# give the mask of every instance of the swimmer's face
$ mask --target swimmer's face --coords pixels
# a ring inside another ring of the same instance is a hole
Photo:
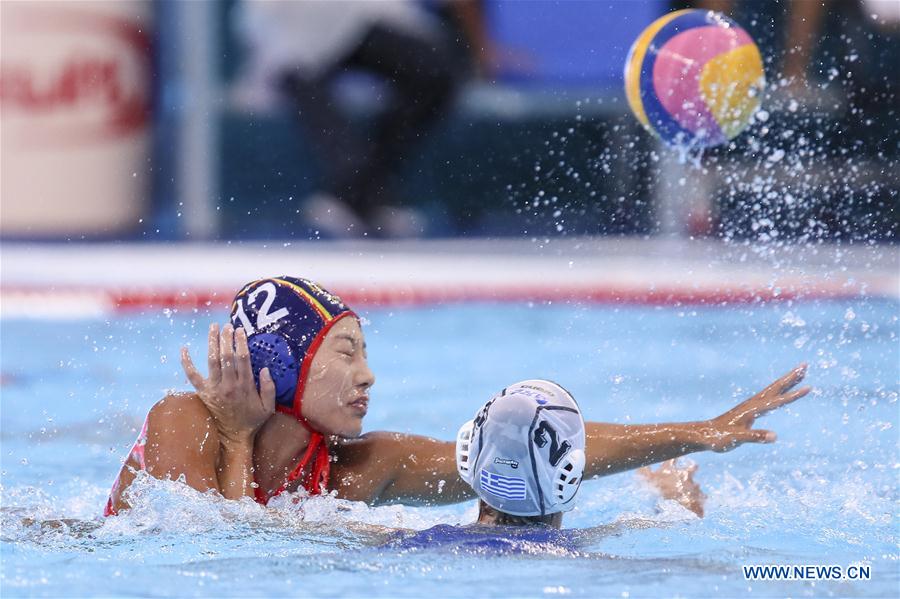
[[[325,434],[346,437],[357,437],[361,432],[363,419],[368,409],[368,391],[376,379],[368,366],[364,337],[357,319],[352,317],[344,317],[336,323],[326,335],[312,362],[303,397],[302,414],[309,421],[313,428]]]

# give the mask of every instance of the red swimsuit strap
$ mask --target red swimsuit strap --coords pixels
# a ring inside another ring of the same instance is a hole
[[[272,496],[276,496],[283,492],[288,485],[296,480],[301,479],[301,484],[311,496],[321,494],[323,488],[327,488],[330,468],[330,456],[324,436],[320,433],[314,431],[304,455],[285,481]],[[307,466],[311,467],[305,478],[301,478]]]
[[[256,501],[261,504],[266,505],[269,499],[282,493],[290,484],[299,479],[304,489],[311,495],[321,494],[323,489],[327,489],[330,471],[330,454],[324,435],[312,429],[305,420],[299,420],[311,433],[310,441],[302,457],[294,468],[288,475],[285,480],[271,496],[267,496],[261,486],[257,486],[254,492]],[[279,406],[277,410],[289,414],[293,413],[290,409]],[[308,465],[310,468],[306,478],[301,478]]]

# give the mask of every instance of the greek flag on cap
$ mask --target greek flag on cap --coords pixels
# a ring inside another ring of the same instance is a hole
[[[525,500],[527,496],[525,479],[515,477],[508,477],[482,469],[480,472],[480,488],[494,496],[510,500]]]
[[[474,419],[463,425],[457,436],[457,467],[460,475],[489,506],[508,514],[522,516],[536,516],[571,510],[580,483],[585,463],[585,435],[583,418],[573,397],[562,387],[550,381],[536,379],[519,382],[508,387],[492,398],[479,410]]]

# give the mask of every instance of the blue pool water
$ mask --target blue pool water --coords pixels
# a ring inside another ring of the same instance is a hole
[[[208,320],[224,314],[155,313],[104,321],[0,321],[2,348],[2,538],[0,576],[3,596],[131,595],[136,596],[466,596],[896,596],[900,584],[898,540],[898,394],[900,390],[900,305],[889,301],[831,302],[712,308],[672,308],[508,304],[476,304],[365,312],[370,361],[377,379],[365,428],[415,432],[449,439],[481,403],[504,385],[523,378],[550,377],[573,391],[588,419],[632,423],[699,419],[717,415],[803,360],[809,362],[813,395],[759,422],[781,435],[776,445],[744,446],[729,454],[696,453],[697,479],[709,497],[704,520],[659,499],[630,472],[584,483],[577,509],[566,515],[564,527],[576,529],[577,545],[518,544],[515,551],[466,550],[446,544],[413,546],[388,542],[397,528],[419,530],[442,524],[464,524],[475,520],[474,502],[441,508],[370,507],[325,497],[295,505],[279,498],[271,508],[202,496],[175,482],[139,479],[135,511],[105,521],[100,514],[109,486],[148,408],[170,388],[187,388],[177,360],[181,343],[203,349]],[[743,579],[741,564],[870,564],[872,580],[753,582]]]

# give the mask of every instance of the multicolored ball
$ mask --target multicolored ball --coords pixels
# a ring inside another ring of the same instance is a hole
[[[765,77],[759,49],[744,29],[723,14],[713,11],[689,9],[672,12],[658,19],[642,32],[630,49],[625,68],[625,85],[628,102],[637,119],[651,132],[668,144],[692,147],[709,147],[721,144],[735,137],[748,126],[760,103],[760,97],[765,85]]]

